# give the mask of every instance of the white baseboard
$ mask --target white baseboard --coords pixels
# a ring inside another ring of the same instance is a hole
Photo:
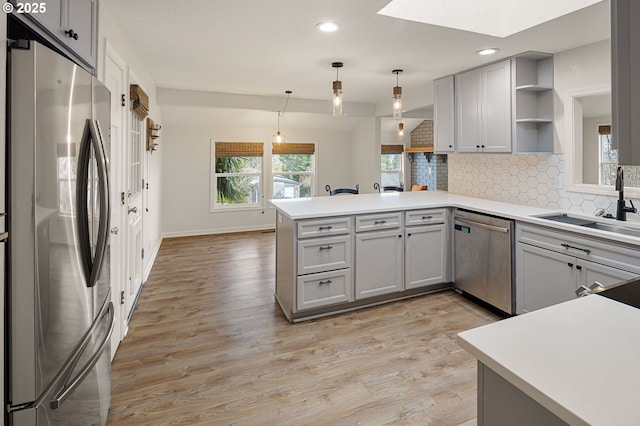
[[[143,283],[146,283],[151,271],[163,240],[163,236],[160,236],[152,252],[146,267],[143,278]]]
[[[232,233],[254,231],[268,231],[275,230],[275,227],[268,225],[258,225],[256,226],[228,227],[220,228],[215,228],[195,230],[186,231],[170,232],[166,232],[162,234],[162,238],[167,238],[182,237],[206,235]]]

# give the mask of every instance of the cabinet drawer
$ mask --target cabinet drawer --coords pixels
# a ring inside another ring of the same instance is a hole
[[[524,243],[551,250],[616,268],[640,274],[640,250],[632,246],[626,245],[609,240],[590,236],[584,236],[576,233],[561,231],[557,229],[527,224],[516,226],[516,238],[518,242]]]
[[[339,218],[331,218],[299,221],[297,226],[298,239],[330,235],[347,234],[351,232],[351,217],[343,217]]]
[[[401,212],[393,212],[395,213],[376,214],[356,216],[356,232],[362,232],[383,229],[391,229],[400,227],[402,223],[401,220]]]
[[[423,210],[409,211],[405,212],[405,225],[408,226],[418,225],[439,224],[445,223],[445,209],[440,209],[436,210],[430,209],[432,210]]]
[[[303,240],[298,241],[297,254],[298,275],[302,275],[339,269],[347,268],[351,266],[351,235],[345,235],[343,236],[329,237]]]
[[[351,269],[344,269],[338,271],[326,272],[298,277],[297,282],[297,304],[298,310],[310,309],[333,304],[352,301],[352,290]]]

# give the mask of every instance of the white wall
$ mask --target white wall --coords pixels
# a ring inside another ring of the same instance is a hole
[[[351,152],[353,177],[352,177],[354,184],[359,184],[360,193],[371,193],[376,192],[373,187],[373,182],[379,182],[380,178],[379,172],[380,158],[379,138],[380,128],[380,120],[372,117],[359,125],[354,131],[351,146]]]
[[[555,93],[554,112],[555,146],[555,153],[568,153],[569,143],[565,130],[568,108],[565,104],[566,97],[575,91],[600,85],[611,85],[611,65],[610,40],[605,40],[600,42],[561,52],[554,55],[554,89]]]
[[[105,70],[105,57],[107,45],[122,59],[143,89],[150,96],[150,110],[149,115],[156,123],[163,124],[161,110],[157,105],[156,85],[146,67],[139,59],[137,52],[133,49],[110,11],[108,2],[99,2],[98,64],[97,62],[98,78],[104,80]],[[143,261],[144,279],[146,281],[161,242],[161,213],[162,179],[163,175],[162,166],[164,136],[162,130],[158,150],[153,153],[146,151],[144,169],[145,181],[149,186],[148,190],[144,189],[143,198],[143,232],[144,246],[146,255]],[[126,188],[112,189],[126,193]],[[126,98],[129,99],[129,94],[125,93]]]
[[[163,127],[163,169],[164,177],[162,190],[163,236],[179,236],[231,232],[260,229],[271,229],[275,227],[275,213],[266,202],[264,210],[210,212],[210,177],[211,141],[252,141],[265,143],[265,153],[270,152],[270,143],[277,126],[277,112],[268,113],[274,127],[259,125],[253,127],[245,122],[244,117],[248,114],[256,117],[255,124],[261,124],[263,119],[254,110],[207,108],[211,118],[207,121],[199,122],[192,120],[199,113],[193,112],[192,119],[176,120],[180,114],[191,111],[191,107],[166,106],[167,123]],[[352,134],[350,130],[308,129],[293,128],[296,113],[286,114],[286,127],[281,120],[281,130],[286,136],[288,142],[317,143],[317,166],[316,195],[327,195],[323,187],[328,184],[333,187],[352,186],[356,183],[353,179],[351,145]],[[307,126],[313,127],[306,116]]]
[[[0,68],[0,144],[6,146],[5,134],[6,116],[5,102],[6,98],[6,49],[0,49],[0,64],[4,64]],[[4,322],[5,312],[5,305],[4,301],[5,291],[4,287],[0,289],[0,342],[3,342],[3,347],[0,351],[0,366],[4,366],[5,358],[4,348],[6,348],[4,330],[5,326]],[[7,17],[4,13],[0,15],[0,42],[2,46],[6,46],[7,22]],[[0,368],[0,383],[4,383],[4,368]],[[4,385],[0,389],[0,401],[4,401]],[[4,426],[4,416],[0,416],[0,426]],[[4,164],[2,164],[2,173],[4,173]],[[4,259],[0,259],[4,263]],[[0,282],[4,282],[2,279]]]

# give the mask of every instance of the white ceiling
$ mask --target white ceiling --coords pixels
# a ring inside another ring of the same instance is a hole
[[[330,62],[341,61],[345,63],[339,74],[343,83],[345,101],[390,106],[395,77],[391,71],[396,68],[405,69],[399,78],[403,88],[406,110],[430,104],[432,79],[529,50],[554,53],[609,38],[609,0],[604,1],[507,37],[501,38],[378,15],[389,0],[102,0],[100,4],[113,14],[124,34],[159,87],[268,96],[284,96],[284,90],[293,90],[292,98],[330,100],[331,83],[337,75]],[[334,20],[341,26],[338,32],[330,34],[320,33],[314,26],[324,20]],[[497,55],[482,57],[475,54],[477,50],[488,46],[501,48]]]

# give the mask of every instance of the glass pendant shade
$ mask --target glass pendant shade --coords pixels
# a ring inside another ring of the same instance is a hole
[[[343,103],[343,99],[342,82],[340,81],[333,81],[333,99],[332,106],[333,116],[340,116],[343,114],[342,107]]]
[[[399,86],[399,74],[404,71],[401,69],[395,69],[391,72],[396,75],[396,86],[393,87],[392,108],[392,115],[394,119],[402,119],[402,87]]]
[[[398,119],[402,117],[402,88],[396,85],[393,89],[392,108],[393,106],[393,118]]]
[[[271,140],[275,143],[284,143],[285,141],[285,136],[278,130],[273,136],[273,140]]]
[[[339,69],[344,66],[342,62],[333,62],[332,67],[336,69],[336,79],[332,85],[332,110],[333,116],[343,116],[343,92],[342,81],[339,80]]]
[[[404,137],[404,125],[401,121],[398,125],[398,136],[402,137],[403,135]]]

